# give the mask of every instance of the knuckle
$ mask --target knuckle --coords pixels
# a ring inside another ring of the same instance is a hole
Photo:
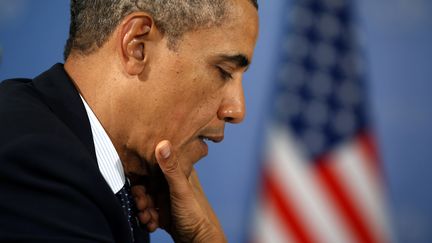
[[[176,161],[167,161],[166,165],[164,169],[165,172],[169,174],[175,174],[177,172],[179,165],[180,164]]]

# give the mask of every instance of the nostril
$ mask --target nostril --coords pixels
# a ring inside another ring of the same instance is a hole
[[[234,119],[235,118],[229,117],[225,117],[224,120],[226,122],[232,122]]]

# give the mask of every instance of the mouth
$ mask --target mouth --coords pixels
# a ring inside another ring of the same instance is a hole
[[[221,142],[224,138],[224,136],[222,135],[200,135],[199,138],[200,139],[205,143],[210,141],[216,143],[217,143]]]
[[[198,137],[202,146],[203,154],[203,156],[206,156],[208,153],[208,147],[207,142],[212,141],[210,142],[218,143],[222,141],[224,137],[223,135],[200,135]]]

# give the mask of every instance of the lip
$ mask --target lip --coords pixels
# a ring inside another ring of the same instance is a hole
[[[219,143],[223,141],[224,137],[224,135],[200,135],[199,137],[204,143],[204,140],[208,140],[213,142],[215,143]]]
[[[224,138],[224,136],[219,134],[213,135],[207,134],[209,135],[202,135],[198,136],[200,143],[202,146],[202,148],[204,156],[206,156],[208,153],[208,144],[205,142],[210,141],[216,143],[217,143],[221,142]]]

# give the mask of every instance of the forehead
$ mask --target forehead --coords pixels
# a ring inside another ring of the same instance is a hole
[[[229,2],[228,6],[228,10],[227,19],[224,21],[228,28],[239,29],[239,33],[243,34],[248,33],[255,39],[256,39],[258,32],[258,14],[257,10],[249,0],[235,0]]]
[[[226,17],[217,25],[206,28],[193,31],[184,34],[179,46],[181,49],[181,46],[188,49],[191,48],[196,52],[219,52],[219,54],[229,54],[227,55],[241,54],[245,56],[250,60],[252,56],[258,33],[258,14],[256,8],[247,0],[234,0],[228,2],[228,9]]]

